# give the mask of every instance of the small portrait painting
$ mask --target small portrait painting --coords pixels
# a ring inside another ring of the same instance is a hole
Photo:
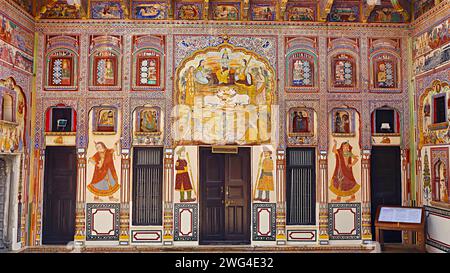
[[[355,116],[354,110],[350,109],[334,109],[332,112],[332,132],[334,136],[352,136],[355,134],[354,123]]]
[[[313,110],[308,108],[302,108],[296,107],[298,108],[291,108],[289,111],[289,136],[313,136],[313,127],[314,121]]]
[[[117,71],[116,62],[116,58],[114,57],[97,57],[95,60],[94,68],[95,78],[95,85],[100,86],[114,86],[116,83],[116,69]]]
[[[112,107],[96,107],[94,113],[94,124],[95,132],[99,132],[114,133],[116,132],[117,116],[117,112],[116,108]]]
[[[137,118],[138,124],[137,129],[138,127],[138,133],[155,134],[159,134],[160,132],[160,108],[156,107],[144,107],[137,111]]]

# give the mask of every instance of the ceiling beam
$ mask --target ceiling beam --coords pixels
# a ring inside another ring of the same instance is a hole
[[[209,16],[209,0],[204,0],[203,3],[204,1],[203,6],[203,18],[201,19],[205,20],[208,20]]]
[[[244,0],[243,3],[243,8],[242,12],[243,12],[242,16],[242,20],[248,20],[250,16],[249,15],[249,7],[250,3],[249,2],[251,1],[247,0]]]
[[[319,11],[318,13],[319,21],[324,22],[327,20],[327,17],[331,10],[334,0],[319,0],[319,8],[318,6]]]

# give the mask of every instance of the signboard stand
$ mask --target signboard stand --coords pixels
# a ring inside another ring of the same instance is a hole
[[[383,236],[383,230],[412,231],[417,233],[417,243],[419,250],[425,252],[425,216],[424,209],[419,207],[386,206],[381,205],[377,208],[375,226],[376,239],[381,245],[384,243]]]

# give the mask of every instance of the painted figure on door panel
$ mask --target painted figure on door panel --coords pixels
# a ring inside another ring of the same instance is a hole
[[[258,192],[254,199],[255,201],[270,202],[270,192],[274,190],[274,181],[273,177],[274,163],[272,157],[272,151],[264,146],[263,151],[260,160],[258,178],[256,189]],[[265,198],[263,198],[263,193],[265,193]]]
[[[180,202],[192,202],[196,200],[196,198],[192,196],[193,186],[191,180],[192,176],[190,171],[190,167],[188,155],[185,151],[184,146],[177,151],[178,158],[175,165],[176,174],[175,183],[175,190],[180,192]],[[185,192],[187,196],[185,197]]]
[[[94,195],[94,201],[102,201],[100,196],[109,196],[109,201],[119,201],[112,195],[119,189],[118,178],[117,173],[114,166],[114,157],[117,150],[118,143],[115,143],[116,149],[108,149],[103,142],[95,142],[95,146],[97,151],[89,160],[89,164],[90,163],[95,165],[94,173],[91,182],[88,186],[88,188]]]
[[[355,196],[356,192],[360,189],[360,185],[356,181],[354,177],[352,168],[358,161],[358,157],[352,153],[352,147],[348,141],[342,143],[339,149],[337,149],[337,143],[334,139],[333,152],[336,157],[336,164],[331,183],[330,188],[333,193],[337,195],[337,198],[332,200],[332,202],[340,202],[342,197],[350,196],[351,197],[345,201],[350,202],[355,201],[356,197]]]

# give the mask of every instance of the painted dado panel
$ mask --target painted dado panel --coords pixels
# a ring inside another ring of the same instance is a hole
[[[431,246],[441,251],[450,252],[450,234],[447,232],[450,228],[450,211],[446,210],[439,209],[426,206],[426,218],[427,226],[426,241],[427,245]]]

